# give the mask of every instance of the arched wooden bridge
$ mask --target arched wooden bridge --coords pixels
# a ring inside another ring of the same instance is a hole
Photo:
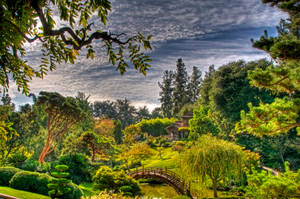
[[[190,188],[190,184],[185,182],[183,179],[174,172],[171,171],[166,168],[165,169],[161,168],[143,168],[139,169],[133,170],[127,174],[135,179],[146,178],[156,179],[164,182],[168,184],[174,188],[178,194],[185,195],[191,197]]]

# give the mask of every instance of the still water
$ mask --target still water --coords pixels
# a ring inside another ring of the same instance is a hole
[[[171,198],[178,196],[178,195],[174,189],[170,186],[166,184],[154,184],[142,183],[139,185],[142,191],[143,197],[144,198],[162,199],[166,199]]]

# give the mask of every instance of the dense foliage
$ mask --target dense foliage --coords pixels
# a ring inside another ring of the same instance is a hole
[[[252,103],[257,105],[261,102],[271,102],[273,98],[270,93],[250,86],[249,80],[247,78],[247,74],[257,68],[266,68],[269,63],[265,60],[259,60],[250,62],[238,61],[229,63],[222,66],[216,70],[212,68],[207,72],[200,87],[200,96],[198,100],[201,105],[207,106],[210,110],[209,118],[222,132],[224,137],[228,139],[231,131],[234,127],[235,123],[240,120],[240,111],[243,110],[247,112],[249,110],[248,103]]]
[[[83,182],[87,182],[91,181],[91,175],[89,171],[90,168],[89,161],[84,155],[80,154],[73,154],[69,155],[61,156],[58,161],[59,164],[62,164],[68,166],[68,171],[70,174],[70,178],[74,183],[79,184]]]
[[[85,113],[79,105],[78,101],[74,98],[70,97],[64,97],[58,93],[45,92],[41,92],[37,100],[37,105],[40,105],[44,109],[47,114],[47,133],[48,133],[46,142],[39,158],[39,162],[43,163],[46,156],[53,152],[63,138],[66,133],[71,129],[80,121],[85,117]]]
[[[282,99],[277,99],[272,103],[265,104],[261,103],[258,107],[250,105],[250,112],[246,113],[242,112],[242,117],[241,124],[247,131],[255,135],[267,135],[271,136],[289,132],[290,129],[296,128],[299,133],[300,131],[299,115],[300,111],[300,100],[299,96],[300,88],[300,71],[299,54],[300,50],[299,46],[300,42],[300,30],[299,22],[300,18],[299,13],[300,6],[298,2],[294,0],[289,0],[285,1],[281,0],[265,0],[264,3],[268,3],[279,8],[287,14],[288,14],[288,20],[281,20],[278,30],[278,35],[275,37],[268,37],[267,32],[258,40],[253,43],[253,47],[266,51],[277,62],[269,65],[266,69],[257,69],[249,74],[249,77],[252,85],[261,88],[269,89],[277,93],[284,93],[288,96]]]
[[[267,198],[280,198],[284,199],[293,198],[297,198],[300,194],[299,190],[300,184],[300,169],[297,173],[289,170],[288,165],[286,165],[286,169],[285,173],[278,176],[273,175],[268,172],[264,171],[259,172],[255,171],[251,174],[248,175],[248,185],[246,189],[247,195],[252,198],[262,199]]]
[[[209,178],[212,183],[212,187],[214,191],[214,197],[217,197],[217,187],[219,182],[223,181],[223,183],[231,178],[242,181],[242,173],[244,166],[246,158],[246,154],[241,147],[233,143],[207,135],[202,135],[204,136],[199,137],[198,141],[183,156],[182,166],[185,172],[189,172],[198,175],[203,182],[205,178]]]
[[[190,139],[197,140],[199,136],[199,135],[206,134],[210,134],[217,135],[219,131],[219,130],[214,124],[209,116],[209,108],[205,106],[200,106],[199,108],[194,110],[193,113],[193,118],[189,120],[190,130],[190,136],[189,134]]]
[[[100,168],[99,169],[93,177],[93,181],[95,189],[106,190],[112,190],[115,192],[122,192],[126,195],[133,196],[140,195],[140,189],[137,184],[135,180],[128,176],[122,171],[114,172],[111,168],[104,166]]]

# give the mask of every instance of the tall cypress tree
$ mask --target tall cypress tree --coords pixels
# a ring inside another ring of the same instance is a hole
[[[159,82],[158,84],[161,89],[161,92],[159,93],[160,97],[159,99],[161,103],[161,109],[164,117],[168,117],[168,118],[172,117],[172,113],[171,111],[173,106],[172,101],[172,94],[173,90],[172,86],[173,76],[173,72],[171,71],[166,70],[164,73],[162,83]]]
[[[188,77],[185,65],[184,64],[182,59],[181,58],[177,60],[176,73],[174,74],[174,78],[173,82],[174,86],[173,97],[173,111],[172,109],[173,115],[177,115],[186,102],[187,104],[188,102],[187,87]]]
[[[202,72],[195,66],[193,66],[193,70],[188,84],[188,101],[192,103],[196,102],[199,95],[201,81]]]

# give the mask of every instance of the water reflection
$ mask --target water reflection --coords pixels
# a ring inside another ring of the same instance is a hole
[[[160,199],[165,199],[172,198],[178,196],[178,195],[174,189],[170,186],[166,184],[157,184],[141,183],[140,186],[143,195],[142,198]]]

